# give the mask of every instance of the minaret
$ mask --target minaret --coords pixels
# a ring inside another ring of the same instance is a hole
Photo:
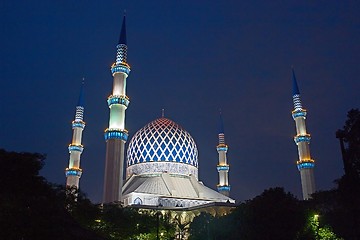
[[[82,133],[85,127],[85,122],[83,121],[84,107],[84,80],[83,80],[80,92],[78,103],[76,109],[75,119],[72,123],[73,134],[72,141],[68,148],[70,156],[68,168],[65,169],[66,179],[66,187],[74,187],[79,188],[79,180],[82,174],[82,170],[80,167],[80,157],[84,149],[81,143],[82,139]]]
[[[220,124],[218,137],[219,139],[219,143],[216,148],[219,155],[219,165],[218,163],[217,168],[219,175],[219,183],[217,187],[218,192],[226,196],[229,196],[230,190],[230,186],[228,182],[228,178],[229,166],[227,163],[227,158],[226,154],[227,154],[228,147],[225,143],[225,136],[224,132],[223,121],[221,111],[220,114]]]
[[[128,136],[128,132],[125,128],[125,111],[127,108],[129,103],[129,99],[126,95],[126,80],[130,72],[130,67],[127,62],[127,52],[126,29],[125,17],[124,15],[119,41],[117,47],[116,62],[112,65],[111,70],[113,78],[113,89],[112,93],[107,100],[108,106],[110,110],[109,127],[106,129],[104,134],[106,142],[106,160],[105,165],[104,188],[103,203],[108,203],[121,201],[123,180],[123,173],[125,146]]]
[[[315,191],[314,171],[315,161],[311,158],[309,144],[310,144],[311,136],[306,131],[306,126],[305,121],[307,113],[305,109],[303,109],[301,102],[299,89],[297,83],[295,75],[294,69],[292,69],[293,93],[293,97],[294,109],[292,112],[292,116],[295,122],[296,126],[296,131],[297,135],[293,138],[298,148],[299,159],[297,162],[297,167],[300,172],[301,177],[302,191],[304,200],[311,198],[311,196]]]

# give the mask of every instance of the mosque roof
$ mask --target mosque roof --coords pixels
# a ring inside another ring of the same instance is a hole
[[[160,197],[170,198],[201,200],[217,202],[235,202],[234,200],[226,196],[225,196],[210,188],[205,186],[202,182],[200,182],[193,176],[184,176],[175,174],[165,173],[161,173],[157,174],[139,175],[134,175],[130,178],[126,182],[123,187],[123,196],[132,193],[136,193],[149,194]]]

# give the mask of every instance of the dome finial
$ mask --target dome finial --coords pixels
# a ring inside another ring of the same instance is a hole
[[[165,113],[165,109],[163,107],[162,112],[162,116],[160,117],[164,118]]]

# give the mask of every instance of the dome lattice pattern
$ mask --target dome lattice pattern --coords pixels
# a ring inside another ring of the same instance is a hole
[[[135,164],[149,162],[172,162],[188,164],[197,168],[198,164],[198,153],[196,145],[191,135],[176,123],[166,118],[160,118],[151,122],[137,132],[130,141],[127,152],[127,165],[131,166]]]

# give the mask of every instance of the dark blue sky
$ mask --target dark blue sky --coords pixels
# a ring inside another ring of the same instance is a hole
[[[103,131],[107,126],[109,113],[106,100],[112,89],[111,65],[115,59],[116,49],[124,8],[127,12],[128,59],[132,69],[127,85],[127,93],[131,101],[126,114],[126,124],[131,136],[145,124],[161,116],[161,109],[165,107],[165,115],[185,128],[195,138],[199,151],[200,179],[207,185],[214,188],[218,180],[216,168],[218,157],[216,150],[218,123],[218,108],[222,109],[229,152],[231,196],[240,201],[254,197],[269,187],[281,186],[299,197],[301,192],[300,177],[296,168],[297,150],[293,140],[295,125],[291,117],[292,103],[291,65],[294,65],[304,107],[308,110],[307,127],[312,136],[311,153],[316,162],[315,174],[317,189],[331,189],[334,185],[332,181],[343,174],[339,145],[334,132],[343,126],[348,110],[359,107],[360,5],[358,1],[185,1],[80,1],[1,1],[0,76],[0,147],[8,150],[47,153],[46,165],[42,173],[49,181],[64,184],[64,169],[68,163],[67,147],[72,137],[71,122],[74,117],[82,76],[86,78],[85,94],[86,98],[85,115],[86,126],[83,136],[84,152],[80,160],[84,172],[79,186],[96,203],[102,198],[105,151]]]

